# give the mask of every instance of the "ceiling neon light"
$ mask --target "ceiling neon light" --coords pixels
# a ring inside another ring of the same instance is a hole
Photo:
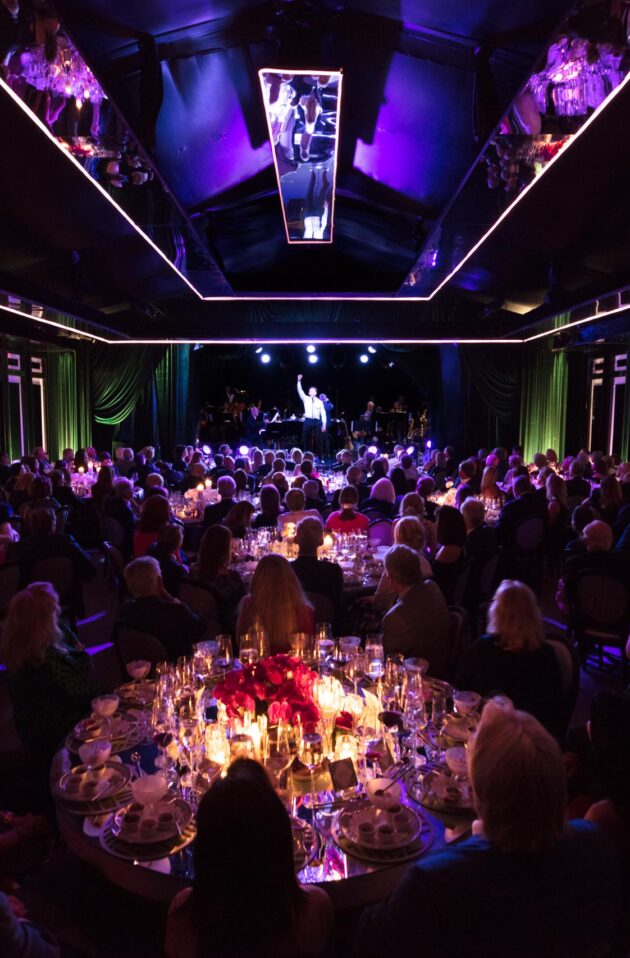
[[[286,235],[288,244],[333,243],[335,195],[340,122],[342,71],[261,69],[259,74]]]

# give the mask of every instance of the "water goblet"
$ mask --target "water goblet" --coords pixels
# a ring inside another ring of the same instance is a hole
[[[315,769],[320,765],[324,757],[324,753],[323,738],[321,733],[317,731],[309,731],[301,727],[298,742],[298,757],[302,764],[309,769],[311,784],[311,807],[314,814],[315,798],[314,775]]]

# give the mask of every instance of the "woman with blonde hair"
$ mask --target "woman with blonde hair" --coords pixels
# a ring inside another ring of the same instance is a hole
[[[367,958],[385,955],[393,938],[401,954],[417,954],[417,927],[424,928],[422,956],[466,955],[476,958],[494,953],[504,958],[567,956],[580,958],[626,954],[620,943],[624,910],[624,891],[617,851],[602,830],[587,822],[566,820],[566,773],[559,746],[532,716],[516,710],[508,700],[494,699],[485,706],[477,732],[467,753],[476,821],[472,838],[430,853],[413,864],[388,900],[367,910],[362,917],[355,952]],[[452,902],[466,898],[466,922],[454,920]]]
[[[425,536],[425,549],[428,556],[432,558],[435,554],[437,546],[437,535],[435,522],[428,518],[426,511],[426,505],[424,497],[416,492],[409,492],[403,498],[400,504],[399,511],[400,518],[407,516],[414,516],[418,518],[424,530]],[[396,524],[401,519],[396,519],[394,525],[394,529]]]
[[[269,553],[259,561],[251,583],[251,593],[242,600],[236,630],[237,638],[253,627],[255,623],[265,632],[271,654],[286,652],[291,648],[291,636],[296,632],[314,633],[314,613],[290,564],[283,556]]]
[[[483,472],[480,485],[480,498],[505,501],[505,495],[498,485],[498,471],[496,467],[492,466],[487,466]]]
[[[420,556],[420,568],[423,579],[433,578],[433,571],[431,565],[424,554],[425,542],[425,534],[423,525],[416,516],[408,515],[399,519],[394,531],[394,545],[406,545],[415,551]],[[395,604],[398,596],[392,585],[386,570],[384,569],[375,594],[363,604],[370,604],[382,611],[387,610]]]
[[[35,754],[49,759],[78,720],[90,711],[90,700],[101,691],[89,678],[90,661],[74,635],[60,620],[60,607],[57,594],[49,582],[34,582],[16,594],[11,601],[3,631],[3,657],[7,668],[9,692],[13,707],[13,719],[20,740]]]
[[[377,480],[371,488],[370,497],[362,502],[360,508],[362,512],[370,510],[378,512],[383,516],[387,518],[393,518],[396,513],[396,494],[394,486],[392,482],[389,478],[384,477]]]
[[[251,527],[251,522],[255,509],[251,502],[247,500],[243,500],[234,504],[223,521],[225,525],[229,528],[234,538],[244,539]]]
[[[544,640],[543,620],[535,595],[527,585],[517,580],[504,580],[497,589],[490,607],[486,634],[476,641],[463,656],[456,678],[456,687],[475,691],[484,696],[499,692],[508,696],[517,707],[535,716],[549,732],[559,738],[565,733],[564,727],[563,686],[560,668],[553,647]]]

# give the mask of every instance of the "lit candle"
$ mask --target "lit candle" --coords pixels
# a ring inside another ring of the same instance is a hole
[[[328,552],[332,549],[334,542],[332,535],[328,534],[324,536],[324,552]]]
[[[80,466],[78,469],[78,473],[81,475],[83,475],[85,470],[84,471],[84,467]]]
[[[207,489],[211,489],[212,487],[212,483],[210,479],[209,478],[205,480],[205,488]]]

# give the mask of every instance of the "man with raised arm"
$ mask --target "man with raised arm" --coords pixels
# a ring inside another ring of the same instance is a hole
[[[308,395],[304,392],[301,381],[303,377],[300,373],[297,378],[297,387],[298,393],[304,405],[303,442],[303,450],[312,449],[312,436],[315,436],[315,452],[319,452],[321,448],[321,434],[326,432],[327,421],[326,412],[323,402],[318,398],[316,387],[311,386],[308,391]]]

